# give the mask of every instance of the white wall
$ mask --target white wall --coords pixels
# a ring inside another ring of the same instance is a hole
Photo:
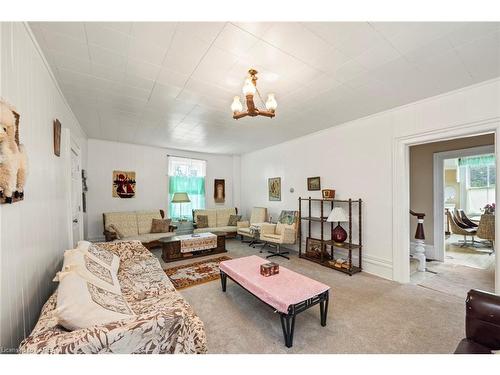
[[[114,142],[92,139],[88,140],[88,188],[87,201],[88,239],[102,239],[103,235],[102,212],[154,209],[164,209],[168,217],[168,200],[167,155],[172,155],[207,160],[206,181],[206,204],[208,208],[219,206],[238,206],[239,200],[239,177],[236,182],[233,176],[235,163],[239,164],[239,156],[200,153]],[[112,174],[113,170],[136,171],[136,194],[134,198],[128,199],[112,198]],[[226,182],[226,204],[216,205],[213,198],[214,179],[223,178]]]
[[[54,288],[54,284],[51,280],[58,269],[63,252],[67,248],[69,241],[67,229],[68,218],[66,208],[67,196],[63,155],[59,158],[53,154],[53,139],[52,124],[55,117],[60,120],[64,128],[71,130],[85,153],[86,149],[86,137],[54,81],[27,26],[22,23],[0,23],[0,95],[15,106],[20,114],[20,137],[27,149],[30,170],[25,190],[25,200],[11,205],[0,205],[0,267],[1,273],[0,348],[15,348],[25,336],[30,333],[39,315],[42,305],[47,299]]]
[[[365,204],[363,226],[364,258],[363,266],[366,271],[389,279],[393,279],[393,235],[392,231],[393,215],[393,153],[395,140],[415,134],[456,127],[471,126],[476,122],[500,118],[500,80],[493,80],[428,99],[334,127],[306,136],[264,149],[242,155],[241,160],[242,209],[247,213],[252,206],[267,206],[274,217],[283,209],[298,209],[298,197],[320,197],[320,192],[307,192],[306,177],[321,176],[321,188],[334,188],[337,192],[337,198],[362,198]],[[271,202],[267,201],[267,178],[282,176],[282,202]],[[296,188],[293,194],[289,192],[290,187]]]

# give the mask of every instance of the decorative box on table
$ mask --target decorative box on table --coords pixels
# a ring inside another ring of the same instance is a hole
[[[274,275],[279,273],[279,264],[272,262],[268,263],[266,263],[261,265],[260,268],[260,274],[266,277]]]

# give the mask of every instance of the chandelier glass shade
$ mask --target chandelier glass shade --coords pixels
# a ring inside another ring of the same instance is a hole
[[[259,109],[255,106],[254,99],[256,93],[262,101],[262,99],[256,85],[258,72],[254,69],[249,69],[249,75],[245,80],[242,90],[246,100],[246,111],[243,111],[243,107],[239,96],[235,96],[231,105],[231,109],[233,113],[233,118],[237,119],[248,116],[254,117],[257,116],[274,117],[277,106],[277,102],[274,94],[270,93],[265,104],[266,110]]]

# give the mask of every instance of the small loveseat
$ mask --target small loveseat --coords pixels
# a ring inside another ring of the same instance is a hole
[[[151,233],[152,223],[153,219],[164,219],[164,210],[152,210],[150,211],[109,212],[103,214],[104,235],[107,242],[111,241],[120,240],[132,241],[135,240],[140,241],[146,248],[150,249],[161,245],[158,241],[160,238],[169,237],[175,235],[175,226],[169,225],[168,232],[156,233]]]
[[[194,233],[215,232],[213,231],[226,232],[229,237],[235,236],[237,231],[237,226],[228,225],[229,221],[231,215],[237,215],[237,208],[234,207],[230,208],[201,209],[193,209],[193,224],[195,229],[193,231]],[[198,227],[197,218],[200,215],[206,215],[208,218],[208,227],[202,228]]]

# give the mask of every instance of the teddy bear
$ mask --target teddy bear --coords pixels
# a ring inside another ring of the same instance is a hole
[[[23,145],[18,145],[15,139],[16,127],[16,120],[13,108],[4,102],[0,100],[0,188],[5,198],[6,203],[12,203],[12,197],[22,198],[24,194],[24,187],[27,175],[27,157],[25,149]]]

